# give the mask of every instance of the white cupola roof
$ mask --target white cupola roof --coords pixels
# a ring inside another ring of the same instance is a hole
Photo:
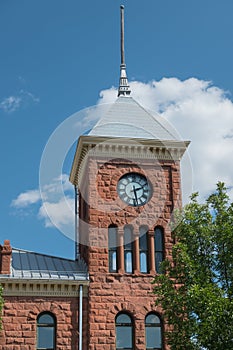
[[[104,114],[92,129],[88,131],[85,135],[101,137],[133,138],[163,140],[178,140],[179,138],[174,128],[162,117],[155,113],[155,115],[148,111],[131,97],[121,96],[117,98],[116,102],[110,105],[109,110],[104,113]]]

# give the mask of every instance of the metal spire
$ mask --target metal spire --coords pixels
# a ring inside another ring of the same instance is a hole
[[[126,71],[125,57],[124,44],[124,6],[122,5],[120,6],[121,18],[121,57],[120,74],[120,78],[118,92],[118,96],[122,96],[121,95],[125,96],[130,95],[131,91],[129,86]]]

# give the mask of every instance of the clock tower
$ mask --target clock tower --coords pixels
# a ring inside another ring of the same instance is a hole
[[[90,281],[87,302],[87,307],[84,311],[83,328],[83,349],[93,350],[134,349],[140,350],[151,349],[168,349],[163,336],[166,325],[163,321],[162,310],[155,306],[152,281],[154,275],[160,273],[160,263],[165,258],[170,258],[173,241],[170,226],[173,211],[181,206],[180,161],[189,143],[178,140],[170,126],[159,116],[149,112],[132,98],[127,78],[124,54],[124,9],[121,5],[121,53],[120,82],[117,100],[106,109],[95,126],[87,133],[79,138],[70,176],[70,180],[77,190],[79,202],[79,217],[77,231],[77,254],[84,259],[88,267]]]

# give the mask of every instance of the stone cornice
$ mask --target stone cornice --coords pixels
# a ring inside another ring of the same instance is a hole
[[[50,281],[52,280],[19,279],[1,278],[0,283],[3,288],[3,297],[10,296],[30,296],[34,297],[38,296],[49,297],[79,297],[79,286],[81,285],[83,286],[84,296],[87,296],[89,281],[76,281],[72,280],[72,281],[65,280],[63,281],[59,280]]]
[[[141,139],[111,138],[106,137],[82,136],[79,139],[74,159],[70,176],[71,184],[78,185],[82,176],[85,166],[88,157],[104,157],[110,159],[117,159],[115,158],[149,160],[147,159],[162,160],[179,161],[182,157],[190,142],[189,141],[167,140]]]

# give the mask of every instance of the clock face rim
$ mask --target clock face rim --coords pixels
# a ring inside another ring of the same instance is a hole
[[[135,208],[143,206],[147,204],[151,198],[152,194],[152,186],[150,182],[147,177],[143,174],[135,172],[130,172],[121,176],[117,184],[117,192],[120,199],[125,203],[130,206]],[[133,177],[136,177],[137,181],[129,181],[129,178],[133,176]],[[121,184],[123,180],[125,180],[125,184]],[[120,188],[120,186],[125,186],[124,188]],[[144,199],[143,201],[141,200]]]

